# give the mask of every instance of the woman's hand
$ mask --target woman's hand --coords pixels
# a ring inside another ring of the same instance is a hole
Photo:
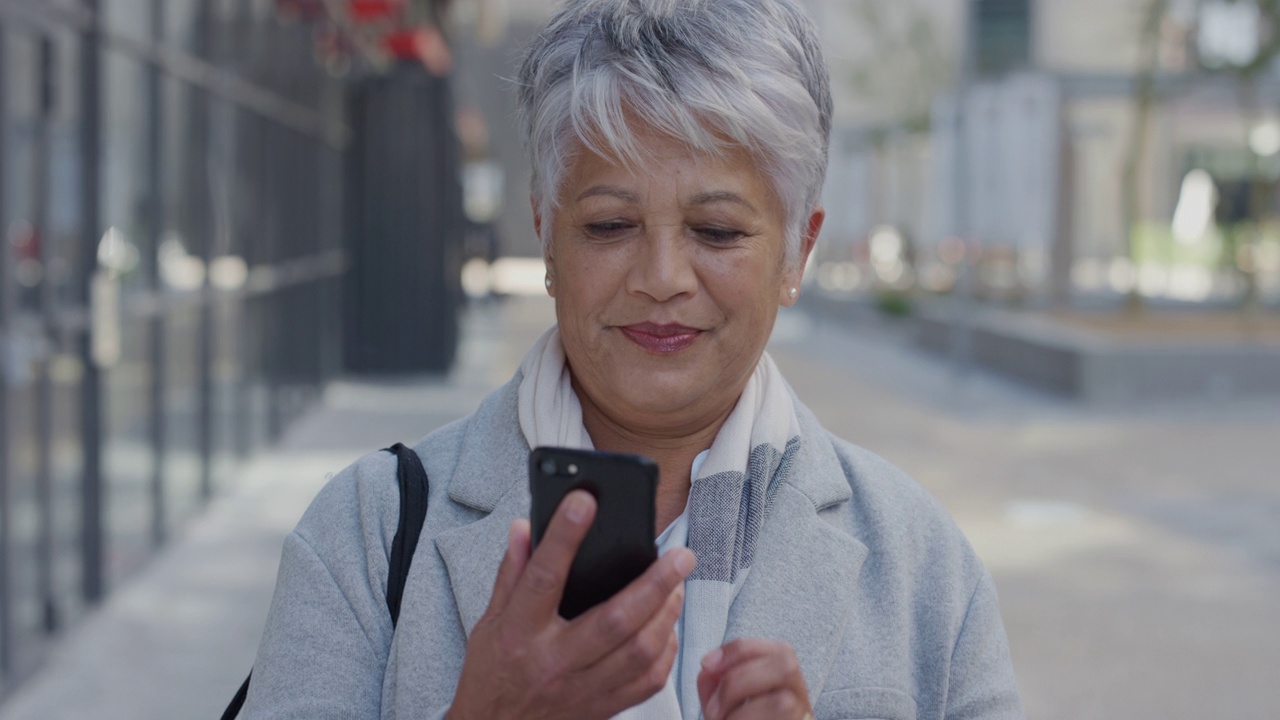
[[[520,519],[511,525],[508,549],[500,567],[489,607],[472,632],[449,719],[552,718],[607,718],[650,697],[664,687],[678,651],[674,625],[683,605],[684,580],[695,565],[694,555],[683,547],[667,553],[614,597],[569,622],[559,616],[558,608],[571,563],[596,514],[596,502],[588,492],[575,490],[562,502],[536,551],[531,554],[529,522]]]
[[[798,720],[812,718],[807,689],[794,649],[787,643],[756,639],[739,639],[730,642],[708,654],[703,660],[697,683],[700,702],[707,720]]]

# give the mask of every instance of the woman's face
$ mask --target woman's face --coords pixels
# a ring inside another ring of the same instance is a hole
[[[678,141],[643,135],[648,167],[631,170],[584,150],[567,171],[552,224],[547,261],[562,339],[579,394],[613,421],[636,431],[684,433],[694,424],[728,414],[767,344],[779,305],[792,305],[789,289],[799,286],[801,269],[824,218],[818,209],[809,219],[796,269],[784,267],[784,217],[782,206],[745,151],[718,158],[694,155]]]

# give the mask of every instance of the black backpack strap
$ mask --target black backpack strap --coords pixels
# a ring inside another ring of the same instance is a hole
[[[398,467],[397,471],[401,502],[399,522],[391,550],[386,596],[393,627],[397,624],[404,588],[425,519],[427,509],[429,482],[427,474],[416,452],[400,443],[384,450],[397,456]],[[245,702],[252,675],[251,671],[221,716],[221,720],[235,720]]]
[[[404,588],[424,523],[427,510],[429,479],[417,453],[400,442],[385,450],[394,453],[398,459],[398,475],[401,501],[399,523],[391,550],[386,594],[387,604],[394,627],[398,620]]]
[[[252,675],[252,670],[235,694],[233,698],[221,717],[221,720],[235,720],[245,702]]]

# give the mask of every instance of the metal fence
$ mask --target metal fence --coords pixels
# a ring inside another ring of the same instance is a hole
[[[343,86],[314,65],[312,29],[277,15],[275,4],[248,0],[4,0],[0,5],[0,432],[0,698],[36,667],[53,637],[126,576],[230,478],[238,458],[278,434],[340,368],[343,175]]]

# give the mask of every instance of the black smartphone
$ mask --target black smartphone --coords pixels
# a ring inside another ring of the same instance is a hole
[[[532,451],[529,458],[532,540],[536,548],[563,498],[572,490],[582,489],[594,495],[598,507],[596,516],[573,561],[559,610],[562,617],[572,619],[612,596],[644,572],[657,556],[654,534],[656,490],[659,470],[654,460],[641,456],[540,446]]]

